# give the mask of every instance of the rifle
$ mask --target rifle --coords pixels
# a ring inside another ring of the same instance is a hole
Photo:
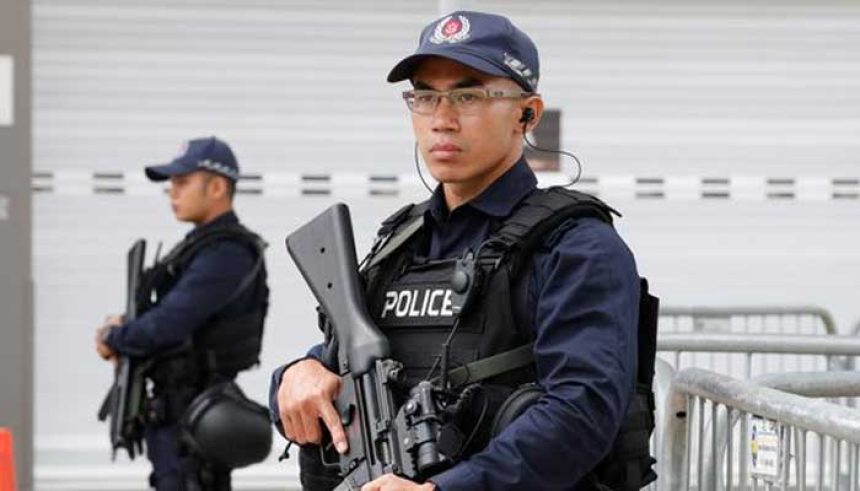
[[[367,309],[358,272],[352,227],[348,207],[343,204],[335,204],[287,237],[285,246],[332,325],[339,344],[338,362],[342,385],[334,404],[345,430],[348,446],[348,453],[332,455],[323,448],[323,463],[330,466],[338,466],[343,480],[336,491],[357,490],[364,484],[389,472],[418,481],[448,461],[438,452],[437,439],[442,422],[440,406],[436,399],[436,388],[428,381],[423,381],[411,390],[409,399],[398,409],[393,385],[401,376],[403,365],[390,358],[390,349],[388,341],[371,319]]]
[[[122,448],[126,450],[131,460],[138,454],[142,454],[142,431],[144,410],[145,380],[144,373],[149,366],[141,360],[127,355],[119,355],[115,368],[115,378],[103,402],[97,417],[101,422],[109,418],[109,432],[112,450],[112,459],[115,460],[118,449]],[[127,296],[124,320],[129,321],[136,318],[139,313],[138,293],[143,272],[146,244],[143,239],[138,239],[128,251],[127,262]]]

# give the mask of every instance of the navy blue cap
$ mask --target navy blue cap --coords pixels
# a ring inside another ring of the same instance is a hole
[[[522,31],[512,24],[508,18],[499,15],[468,11],[457,11],[434,21],[422,30],[416,52],[400,61],[389,73],[387,80],[393,82],[410,79],[419,63],[429,56],[437,56],[447,58],[488,74],[512,79],[529,92],[536,92],[539,78],[539,59],[537,49],[531,39]]]
[[[174,160],[166,164],[146,167],[145,171],[148,178],[153,181],[164,181],[173,176],[185,174],[200,170],[212,172],[223,176],[235,182],[239,179],[239,168],[235,156],[227,143],[214,137],[191,140],[184,144],[180,153]]]

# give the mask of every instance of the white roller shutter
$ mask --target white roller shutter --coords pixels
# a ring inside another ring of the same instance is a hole
[[[434,4],[419,7],[392,0],[365,4],[360,2],[198,1],[115,1],[75,0],[56,2],[35,0],[34,13],[35,149],[34,166],[39,172],[63,169],[100,170],[138,170],[142,164],[169,158],[182,140],[200,135],[218,134],[234,146],[241,163],[250,172],[309,169],[320,171],[361,170],[395,170],[412,155],[407,116],[397,88],[384,82],[389,68],[412,48],[423,20],[436,14]]]
[[[856,176],[860,167],[860,3],[847,1],[656,1],[640,2],[475,0],[469,3],[476,9],[507,13],[533,37],[541,53],[543,71],[541,84],[547,105],[563,109],[563,146],[578,151],[586,165],[586,174],[629,173],[640,175],[683,175],[726,176],[736,174],[786,176],[822,174]]]

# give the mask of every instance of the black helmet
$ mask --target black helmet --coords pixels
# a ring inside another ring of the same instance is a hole
[[[231,381],[212,386],[195,398],[183,416],[180,426],[183,440],[190,448],[192,452],[205,461],[231,468],[244,467],[264,460],[270,451],[272,440],[272,428],[266,408],[247,398],[235,382]]]

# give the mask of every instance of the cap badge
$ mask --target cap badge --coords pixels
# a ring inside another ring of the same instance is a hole
[[[443,19],[438,23],[430,40],[433,44],[456,43],[467,40],[470,36],[470,23],[466,17],[459,15],[454,18],[454,16],[449,16]]]
[[[177,154],[175,155],[174,159],[178,159],[181,157],[185,156],[188,151],[189,147],[189,143],[187,142],[183,142],[180,146]]]

